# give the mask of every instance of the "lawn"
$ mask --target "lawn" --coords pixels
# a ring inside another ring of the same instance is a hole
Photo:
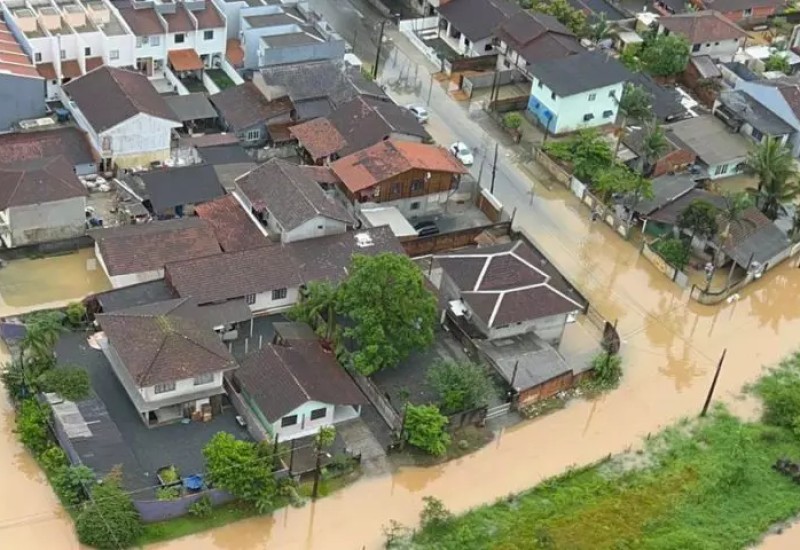
[[[219,88],[221,91],[231,87],[235,86],[235,84],[231,78],[221,69],[207,69],[206,73]]]
[[[529,491],[474,510],[438,525],[428,525],[414,536],[415,548],[456,549],[617,549],[683,549],[724,550],[746,547],[761,538],[772,525],[796,516],[800,510],[800,485],[771,467],[781,456],[800,461],[800,440],[793,430],[765,416],[770,423],[745,423],[719,408],[708,418],[696,421],[684,421],[666,430],[646,443],[644,450],[615,457],[596,465],[549,480]],[[776,378],[784,386],[788,377],[800,389],[800,357],[795,356],[777,372],[767,376],[756,389],[767,401],[767,411],[771,410],[764,388],[774,388]],[[782,395],[781,411],[791,409],[795,419],[800,411],[800,391],[796,391],[786,406],[786,396]],[[789,365],[794,374],[786,375]]]

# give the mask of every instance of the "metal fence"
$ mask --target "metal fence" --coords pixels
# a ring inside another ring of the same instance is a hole
[[[386,398],[374,384],[371,380],[357,372],[348,369],[348,372],[352,378],[369,400],[390,428],[397,431],[401,429],[402,425],[402,418]]]

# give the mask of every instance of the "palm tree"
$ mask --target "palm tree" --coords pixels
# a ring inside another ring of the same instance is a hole
[[[624,88],[622,95],[617,102],[619,111],[622,116],[620,127],[620,132],[613,155],[613,159],[616,159],[626,127],[629,121],[645,121],[653,118],[651,95],[643,88],[634,84],[627,83]]]
[[[31,359],[44,362],[52,361],[53,357],[53,351],[61,333],[64,329],[62,322],[62,318],[58,313],[52,312],[43,312],[32,314],[26,321],[26,334],[20,343],[21,353],[21,357],[24,356],[24,352],[30,351]]]
[[[643,132],[643,136],[639,153],[640,153],[642,164],[642,174],[646,177],[651,177],[661,156],[668,150],[669,146],[663,128],[654,120],[645,124]]]
[[[791,181],[779,179],[773,179],[768,184],[766,183],[758,189],[749,189],[750,193],[754,196],[756,204],[766,217],[774,221],[782,214],[786,214],[787,210],[784,204],[793,201],[800,196],[800,184],[796,181]]]
[[[784,182],[797,176],[797,170],[790,150],[774,137],[767,137],[758,147],[757,149],[749,154],[747,161],[748,170],[758,177],[758,192],[765,187],[772,187],[781,188]]]
[[[587,25],[587,37],[596,44],[610,36],[610,32],[611,30],[605,13],[600,13],[595,22]]]
[[[728,237],[733,224],[740,226],[743,224],[742,213],[753,205],[749,195],[743,191],[737,193],[728,193],[724,195],[724,201],[719,211],[719,216],[720,220],[724,225],[719,237],[723,243]]]

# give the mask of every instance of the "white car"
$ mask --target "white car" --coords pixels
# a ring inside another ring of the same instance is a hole
[[[406,107],[414,116],[420,124],[424,124],[428,122],[429,116],[428,112],[423,106],[411,104]]]
[[[473,154],[471,150],[465,143],[461,142],[456,142],[451,145],[449,149],[456,157],[460,161],[466,166],[470,166],[474,163],[474,159]]]

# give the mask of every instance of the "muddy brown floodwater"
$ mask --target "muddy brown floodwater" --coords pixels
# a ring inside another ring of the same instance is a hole
[[[623,341],[625,376],[619,389],[594,401],[575,401],[564,410],[504,431],[491,445],[457,461],[433,468],[405,468],[390,476],[362,480],[310,506],[279,511],[273,517],[253,519],[154,547],[173,550],[330,549],[354,550],[379,548],[382,528],[391,518],[410,525],[415,522],[424,495],[435,495],[456,513],[530,486],[575,464],[584,464],[624,449],[681,417],[698,414],[718,358],[724,349],[729,350],[715,397],[745,415],[755,414],[753,402],[739,397],[742,386],[758,376],[763,365],[772,364],[797,347],[800,333],[800,270],[786,263],[743,291],[738,301],[710,308],[688,301],[688,295],[651,267],[634,246],[621,240],[602,224],[591,224],[585,211],[563,192],[539,187],[533,209],[520,197],[516,225],[530,235],[608,319],[618,319]],[[59,517],[57,503],[36,468],[11,435],[7,406],[4,410],[0,457],[6,466],[0,474],[0,486],[16,498],[0,500],[0,547],[63,549],[77,546],[66,521]],[[791,535],[772,538],[764,544],[769,549],[800,547],[800,530],[793,529]],[[48,301],[58,301],[60,297],[47,294]],[[0,288],[5,301],[14,300]],[[515,197],[500,197],[510,205]]]

